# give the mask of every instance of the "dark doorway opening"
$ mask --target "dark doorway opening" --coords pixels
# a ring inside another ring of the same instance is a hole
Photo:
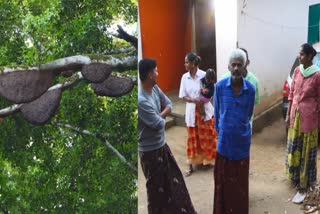
[[[195,21],[194,19],[195,29],[195,46],[196,52],[202,59],[200,67],[202,70],[206,70],[210,68],[214,69],[216,72],[216,47],[215,24],[215,19],[214,12],[212,4],[213,4],[213,0],[194,0],[194,15]]]

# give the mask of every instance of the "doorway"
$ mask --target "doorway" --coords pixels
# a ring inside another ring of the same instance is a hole
[[[213,4],[213,0],[193,0],[194,12],[194,29],[195,49],[196,53],[200,56],[202,60],[201,63],[200,68],[205,71],[210,68],[214,69],[216,72],[216,47],[215,24],[215,20]]]

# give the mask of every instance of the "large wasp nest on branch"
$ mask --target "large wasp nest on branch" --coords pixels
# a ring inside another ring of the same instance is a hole
[[[107,79],[110,75],[112,71],[112,66],[107,64],[97,63],[90,63],[92,64],[84,65],[83,67],[81,71],[81,72],[84,77],[84,78],[93,83],[98,83],[102,82]]]
[[[83,78],[88,81],[96,94],[100,96],[119,97],[129,93],[132,91],[134,84],[130,78],[112,75],[113,65],[107,62],[91,61],[90,57],[82,56],[75,56],[56,60],[38,67],[34,67],[27,69],[18,68],[16,69],[7,69],[7,68],[0,72],[0,95],[15,104],[20,104],[19,109],[23,117],[30,123],[38,125],[44,124],[49,121],[51,117],[55,114],[59,106],[61,97],[63,90],[70,87]],[[55,77],[60,75],[65,76],[74,75],[73,81],[69,82],[65,82],[52,86]],[[0,110],[0,118],[2,112]]]
[[[34,69],[29,70],[19,70],[7,72],[0,75],[0,95],[4,97],[8,100],[12,102],[17,104],[30,102],[39,97],[48,90],[52,83],[54,76],[52,71],[42,71]]]
[[[33,124],[41,125],[46,123],[56,112],[59,106],[62,92],[62,89],[58,88],[59,89],[50,90],[37,99],[29,103],[25,104],[22,105],[21,110],[22,116],[29,122]]]
[[[92,87],[97,95],[104,96],[114,97],[118,97],[126,94],[133,89],[133,84],[131,80],[131,79],[120,77],[114,76],[112,76],[108,78],[101,83],[95,84],[91,84]]]

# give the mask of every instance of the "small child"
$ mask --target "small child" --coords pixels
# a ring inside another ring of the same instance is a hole
[[[214,70],[212,69],[208,69],[206,72],[206,73],[205,77],[200,80],[201,82],[201,96],[200,101],[201,99],[200,106],[200,112],[202,120],[204,120],[206,115],[204,104],[210,101],[211,101],[212,98],[214,93],[214,87],[216,76],[216,74]]]

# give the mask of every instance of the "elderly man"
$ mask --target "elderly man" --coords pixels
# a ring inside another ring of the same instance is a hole
[[[157,79],[158,75],[156,62],[155,60],[146,58],[139,61],[139,77],[141,81],[141,86],[138,93],[138,131],[139,135],[138,144],[139,155],[143,172],[146,179],[147,194],[148,200],[148,214],[179,214],[187,213],[192,214],[196,213],[193,206],[187,189],[181,172],[168,146],[165,141],[165,117],[171,113],[172,103],[157,85]]]
[[[243,77],[247,80],[254,86],[255,90],[255,105],[259,104],[260,102],[259,86],[259,82],[256,76],[251,72],[247,70],[247,68],[250,63],[250,62],[247,50],[243,48],[239,48],[242,50],[246,53],[247,60],[243,70]],[[228,72],[221,77],[223,78],[230,77],[232,73]],[[252,114],[252,117],[250,121],[251,127],[252,128],[254,116]]]
[[[247,60],[243,70],[243,77],[251,83],[255,88],[256,93],[255,94],[255,105],[259,104],[260,103],[259,88],[259,82],[257,78],[252,72],[248,71],[247,67],[249,66],[250,62],[247,49],[242,48],[238,48],[242,50],[246,53]],[[232,76],[231,75],[231,72],[228,72],[224,74],[221,79]]]
[[[243,214],[248,213],[249,201],[248,203],[249,179],[249,158],[251,139],[251,133],[250,118],[252,117],[255,99],[255,88],[250,82],[244,79],[243,74],[247,59],[244,51],[240,49],[236,49],[230,55],[228,68],[232,76],[221,80],[215,85],[214,106],[215,128],[218,133],[218,138],[217,153],[214,174],[215,183],[214,202],[214,214],[238,213]]]

